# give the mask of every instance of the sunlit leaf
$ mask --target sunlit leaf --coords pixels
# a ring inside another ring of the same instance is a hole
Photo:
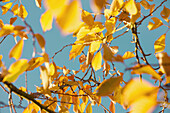
[[[107,1],[108,0],[91,0],[91,5],[90,3],[91,8],[93,11],[99,13],[97,12],[102,12],[100,11],[104,8]]]
[[[45,52],[45,40],[43,36],[39,34],[35,34],[35,36],[43,52]]]
[[[44,32],[50,30],[52,28],[53,16],[49,10],[46,11],[46,12],[42,14],[40,20],[41,26]]]
[[[101,66],[102,62],[102,56],[101,52],[99,52],[93,57],[92,62],[92,66],[94,69],[96,71],[100,69],[102,65]]]
[[[167,56],[169,55],[165,52],[160,53],[156,54],[157,59],[158,59],[161,70],[166,74],[165,78],[166,76],[166,84],[169,83],[170,83],[170,56]]]
[[[116,18],[112,18],[107,20],[106,19],[105,26],[106,28],[108,33],[113,33],[113,32],[115,29],[116,20],[118,20]]]
[[[94,54],[95,53],[90,53],[88,50],[87,56],[86,65],[89,65],[91,62],[93,58]]]
[[[136,3],[137,10],[138,10],[136,14],[135,15],[131,15],[131,20],[129,20],[133,23],[135,23],[138,18],[141,17],[141,10],[140,3]]]
[[[15,18],[10,18],[10,24],[12,25],[17,19],[17,17],[13,17]]]
[[[11,34],[12,32],[13,34],[14,27],[15,26],[11,25],[5,24],[7,25],[3,25],[0,31],[0,37]]]
[[[11,7],[13,3],[11,2],[9,3],[5,4],[7,5],[2,6],[2,15],[7,13],[8,11]]]
[[[35,57],[37,58],[33,58],[28,62],[30,66],[28,67],[27,71],[29,71],[33,70],[33,69],[38,67],[43,64],[45,60],[44,59],[43,57]]]
[[[86,113],[92,113],[92,108],[91,103],[89,103],[86,109]]]
[[[0,18],[0,28],[2,28],[4,24],[2,20]]]
[[[70,4],[66,6],[66,7],[62,13],[63,14],[58,15],[57,20],[56,18],[56,22],[61,30],[63,34],[69,34],[77,30],[81,24],[81,10],[80,12],[81,5],[79,1],[75,0],[73,0]]]
[[[150,5],[146,0],[142,0],[141,2],[140,0],[140,3],[145,9],[146,10],[150,9]]]
[[[156,100],[157,100],[157,96],[158,88],[153,86],[153,85],[148,82],[144,80],[140,81],[142,80],[135,78],[137,79],[134,79],[130,80],[126,86],[124,87],[123,91],[123,95],[124,107],[127,109],[130,105],[130,108],[131,112],[136,113],[141,112],[139,113],[148,112],[152,109],[153,111],[153,106],[154,108],[157,103]],[[148,100],[152,100],[152,102],[150,101]]]
[[[112,52],[110,48],[107,44],[103,44],[103,59],[106,61],[111,61],[111,63],[114,59],[114,53]]]
[[[85,27],[81,27],[77,34],[77,40],[81,40],[83,38],[89,33],[90,33],[90,29],[84,26]]]
[[[135,56],[132,52],[129,51],[125,52],[125,53],[122,58],[125,59],[129,59],[135,57]]]
[[[80,45],[76,44],[78,45],[74,45],[73,44],[72,49],[70,52],[69,56],[69,60],[73,59],[74,58],[78,55],[80,55],[83,50],[85,46],[83,45],[84,44]]]
[[[164,34],[156,40],[154,44],[155,53],[162,52],[165,48],[165,40],[166,34]]]
[[[97,90],[99,91],[95,94],[98,96],[106,96],[113,93],[113,91],[114,91],[118,88],[120,83],[123,79],[122,76],[118,76],[120,77],[112,77],[108,79],[103,81],[96,90]]]
[[[161,76],[149,65],[136,65],[136,66],[131,69],[133,69],[131,73],[134,74],[147,74],[152,75],[152,77],[156,79],[161,80]]]
[[[40,70],[41,78],[44,90],[45,88],[45,91],[48,87],[49,85],[49,78],[47,70],[45,66],[40,66]]]
[[[115,106],[113,102],[111,100],[110,104],[109,109],[112,113],[115,113]]]
[[[42,0],[35,0],[36,6],[40,8],[41,8],[41,4]]]
[[[18,16],[24,19],[26,18],[28,14],[24,6],[21,4],[19,8],[19,11]]]
[[[151,4],[153,5],[150,5],[150,13],[152,13],[151,16],[153,16],[153,12],[155,7],[155,4]]]
[[[138,14],[137,13],[138,11],[134,0],[128,0],[125,4],[124,8],[127,10],[125,11],[127,11],[132,15]]]
[[[19,7],[17,3],[16,5],[14,5],[11,11],[15,14],[13,15],[18,15],[19,13]]]
[[[112,12],[112,16],[117,16],[119,14],[120,10],[122,7],[124,3],[123,0],[113,0],[111,4],[110,9]]]
[[[84,10],[82,10],[81,19],[82,17],[82,19],[87,25],[92,26],[94,23],[94,19],[92,15],[88,12]]]
[[[170,9],[169,9],[164,6],[164,8],[160,14],[165,21],[169,22],[168,16],[169,18],[170,15]]]
[[[156,23],[149,22],[148,26],[147,26],[149,30],[153,30],[161,26],[162,25],[163,25],[162,21],[156,17],[152,17],[151,19]]]
[[[9,54],[9,58],[13,58],[12,57],[16,59],[17,60],[21,57],[22,51],[23,50],[24,42],[22,38],[12,49]]]
[[[24,59],[19,59],[21,60],[18,60],[12,64],[11,65],[9,69],[8,70],[9,74],[6,75],[3,80],[5,83],[5,81],[10,82],[15,82],[16,80],[19,76],[20,75],[25,71],[27,71],[25,70],[29,67],[28,60]]]
[[[96,52],[100,47],[101,42],[99,41],[95,41],[91,43],[90,46],[89,51],[92,52]]]

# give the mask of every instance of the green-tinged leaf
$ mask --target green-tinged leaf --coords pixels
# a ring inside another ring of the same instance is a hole
[[[155,53],[161,52],[164,51],[165,47],[165,40],[166,34],[164,34],[156,40],[154,44]]]
[[[93,57],[92,62],[92,66],[96,72],[98,70],[102,67],[102,56],[101,52],[99,52]]]
[[[133,69],[131,73],[134,74],[147,74],[152,75],[152,77],[156,79],[161,80],[161,76],[149,65],[136,65],[136,66],[131,69]]]
[[[8,82],[15,82],[16,80],[19,76],[20,75],[25,71],[27,71],[25,70],[29,67],[28,60],[26,59],[21,59],[19,60],[18,60],[12,64],[11,65],[9,69],[8,70],[9,73],[4,77],[3,82],[7,81]]]
[[[21,57],[22,52],[24,44],[24,42],[22,38],[12,49],[9,54],[9,58],[13,58],[12,57],[17,60]]]
[[[96,90],[97,90],[99,91],[95,94],[98,96],[106,96],[113,93],[113,91],[114,91],[119,87],[120,83],[123,79],[122,76],[118,76],[120,77],[112,77],[108,79],[103,81]]]

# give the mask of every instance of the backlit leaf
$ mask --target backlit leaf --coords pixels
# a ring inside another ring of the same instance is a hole
[[[97,90],[99,91],[95,94],[98,96],[106,96],[113,93],[113,91],[114,91],[119,87],[120,83],[123,79],[122,76],[118,76],[120,77],[112,77],[103,81],[96,90]]]
[[[158,59],[161,70],[166,74],[165,78],[166,76],[166,84],[169,83],[170,83],[170,56],[167,56],[169,55],[165,52],[160,53],[156,54],[157,59]]]
[[[99,52],[93,57],[92,62],[92,66],[96,72],[98,70],[101,68],[102,60],[102,56],[101,52]]]
[[[81,5],[79,1],[75,0],[73,0],[70,4],[66,6],[66,7],[62,13],[63,14],[58,15],[57,20],[56,18],[56,22],[59,26],[59,28],[61,28],[62,33],[65,34],[69,34],[77,30],[81,24],[81,10],[80,12]]]
[[[89,33],[90,33],[90,29],[84,26],[85,27],[81,27],[77,34],[77,40],[81,40],[83,38]]]
[[[140,1],[141,4],[145,9],[146,10],[150,9],[150,4],[145,0]]]
[[[124,88],[122,92],[123,92],[123,96],[124,106],[126,109],[130,106],[130,109],[132,113],[138,113],[138,112],[142,113],[151,112],[150,110],[152,109],[153,111],[153,106],[154,108],[157,103],[156,100],[157,100],[157,96],[158,88],[153,86],[153,85],[148,82],[144,80],[140,81],[142,80],[135,78],[137,79],[134,79],[130,80],[126,86]],[[150,101],[148,100],[152,100],[152,102]]]
[[[107,1],[108,0],[91,0],[91,9],[95,12],[101,12],[101,11],[104,7]]]
[[[165,40],[166,34],[164,34],[156,40],[154,44],[155,53],[162,52],[165,48]]]
[[[115,106],[113,102],[111,100],[110,104],[109,109],[111,112],[111,113],[115,113]]]
[[[105,26],[106,28],[108,33],[113,33],[114,29],[115,31],[116,18],[112,18],[107,20],[106,19]]]
[[[18,16],[24,19],[26,18],[28,14],[24,6],[22,5],[21,4],[19,8],[19,12]]]
[[[24,42],[22,38],[12,49],[9,54],[9,58],[13,58],[12,57],[17,60],[21,57],[22,52],[24,44]]]
[[[78,45],[74,45],[73,44],[72,49],[70,52],[69,56],[69,60],[70,60],[81,54],[81,53],[83,50],[85,46],[83,44],[81,45],[76,44]]]
[[[82,19],[87,25],[92,26],[94,23],[94,19],[92,15],[88,12],[84,10],[82,10],[81,19],[82,17]]]
[[[169,18],[170,14],[170,9],[169,9],[164,6],[164,8],[161,13],[160,13],[162,17],[165,21],[169,22],[168,16]]]
[[[45,32],[51,29],[52,28],[53,16],[49,10],[46,11],[46,12],[42,14],[40,20],[41,26],[44,32]]]
[[[87,56],[86,65],[88,66],[91,62],[93,58],[94,54],[95,53],[90,53],[88,50]]]
[[[14,5],[11,11],[15,14],[13,15],[18,15],[19,13],[19,7],[17,3],[16,5]]]
[[[132,74],[147,74],[152,75],[152,77],[156,79],[161,80],[161,76],[149,65],[136,65],[136,66],[131,69],[133,69],[131,73]]]
[[[124,6],[127,12],[128,12],[132,15],[138,14],[137,13],[138,11],[134,0],[128,0],[125,4],[125,6]]]
[[[0,18],[0,28],[2,28],[4,24],[2,20]]]
[[[41,4],[42,0],[35,0],[36,6],[40,8],[41,8]]]
[[[148,26],[147,26],[149,30],[153,30],[161,26],[162,25],[163,25],[162,21],[156,17],[152,17],[151,19],[156,23],[149,22]]]
[[[33,70],[33,69],[38,67],[43,64],[45,60],[44,59],[43,57],[35,57],[37,58],[33,58],[28,62],[30,66],[28,67],[27,71],[29,71]]]
[[[35,34],[35,36],[43,52],[45,52],[45,40],[43,36],[39,34]]]
[[[89,103],[86,109],[86,113],[92,113],[92,108],[91,103]]]
[[[124,3],[123,0],[113,0],[111,4],[110,9],[112,12],[112,16],[117,16],[119,14],[120,10],[122,7]]]
[[[132,52],[129,51],[125,52],[125,53],[122,58],[125,59],[127,59],[135,57],[135,56]]]
[[[11,65],[9,69],[8,70],[9,73],[4,77],[3,81],[6,82],[4,81],[11,82],[15,82],[16,80],[19,76],[20,75],[25,71],[27,71],[25,70],[29,67],[28,60],[24,59],[19,59],[21,60],[18,60],[12,64]]]
[[[2,6],[2,15],[7,13],[8,11],[11,7],[13,3],[11,2],[9,3],[5,4],[7,5]]]
[[[90,50],[89,48],[90,52],[96,52],[100,47],[101,42],[99,41],[95,41],[91,43],[90,46]]]
[[[49,79],[48,72],[45,66],[40,66],[40,70],[41,78],[44,90],[45,89],[46,90],[48,88],[49,84]]]
[[[103,59],[106,61],[110,61],[111,63],[114,59],[114,54],[111,50],[109,46],[107,44],[103,44]]]
[[[7,25],[3,25],[0,31],[0,37],[11,34],[12,32],[13,34],[14,27],[15,26],[11,25],[5,24]]]
[[[129,15],[131,16],[131,20],[129,20],[133,23],[135,23],[138,18],[141,17],[141,10],[140,3],[135,3],[138,11],[137,12],[135,15]]]
[[[10,18],[10,24],[12,25],[17,19],[17,17],[13,17],[15,18]]]

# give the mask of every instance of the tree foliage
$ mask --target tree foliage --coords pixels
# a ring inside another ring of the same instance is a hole
[[[0,34],[1,40],[0,44],[2,44],[4,40],[10,36],[14,39],[16,43],[11,49],[8,56],[0,55],[0,66],[1,70],[0,79],[0,85],[2,89],[9,97],[8,104],[0,106],[2,108],[9,107],[10,111],[17,112],[16,108],[16,104],[13,100],[12,95],[16,94],[19,98],[28,100],[28,104],[22,112],[27,113],[48,112],[53,113],[57,112],[62,113],[66,113],[70,111],[92,113],[94,104],[99,106],[97,107],[102,107],[104,111],[115,113],[115,104],[117,103],[130,113],[140,113],[153,112],[157,107],[161,108],[161,113],[170,108],[170,104],[168,100],[168,93],[170,81],[170,57],[165,49],[166,47],[166,37],[169,32],[170,26],[170,9],[165,6],[168,0],[162,0],[159,4],[154,0],[91,0],[90,4],[92,12],[82,8],[82,1],[78,0],[35,0],[35,3],[39,10],[45,9],[40,18],[40,24],[44,33],[51,30],[54,23],[59,28],[62,36],[71,35],[75,37],[75,41],[60,48],[56,48],[56,52],[51,57],[46,50],[46,38],[41,34],[34,31],[31,25],[27,22],[27,18],[29,15],[29,11],[22,2],[22,0],[1,0],[0,6],[2,10],[0,15],[12,14],[10,18],[10,23],[0,18]],[[153,36],[157,38],[153,44],[154,52],[146,54],[141,44],[140,26],[152,33],[152,30],[158,30],[159,33]],[[65,66],[65,62],[63,60],[63,66],[58,66],[54,58],[67,47],[71,47],[70,53],[66,53],[69,57],[70,62],[75,61],[72,65],[75,63],[77,58],[79,59],[79,69],[74,70]],[[128,33],[132,34],[131,43],[134,47],[132,50],[130,49],[123,54],[118,53],[120,46],[114,46],[113,42],[124,36]],[[42,84],[35,84],[36,92],[29,90],[27,86],[27,72],[32,72],[38,69],[39,71],[41,81],[42,79]],[[23,59],[22,54],[26,41],[32,38],[32,49],[32,57]],[[24,73],[26,75],[25,80],[26,86],[15,87],[15,84],[19,76]],[[8,57],[14,60],[12,61],[9,67],[4,64],[8,61],[3,60],[3,57]],[[148,57],[157,58],[158,64],[151,64]],[[109,98],[110,105],[108,106],[104,104],[103,98]],[[163,32],[159,32],[161,27],[166,27],[167,30]],[[15,22],[20,20],[22,24],[16,26]],[[126,67],[124,71],[120,71],[121,65]],[[144,75],[150,75],[150,79],[147,81]],[[38,43],[41,50],[36,48]],[[154,13],[160,14],[154,17]],[[146,23],[146,19],[149,19],[149,23]],[[126,71],[132,72],[127,75]],[[127,62],[132,62],[129,66]],[[23,108],[21,103],[19,108]],[[147,24],[147,27],[143,25]]]

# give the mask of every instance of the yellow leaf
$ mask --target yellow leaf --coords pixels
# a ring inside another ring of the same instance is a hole
[[[44,59],[43,57],[35,57],[37,58],[33,58],[28,62],[30,66],[28,67],[27,71],[29,71],[33,70],[33,69],[38,67],[43,64],[45,60]]]
[[[9,58],[13,58],[12,57],[17,60],[21,57],[22,52],[24,44],[24,42],[22,38],[12,49],[9,54]]]
[[[72,49],[70,52],[69,56],[69,60],[70,60],[81,54],[81,53],[83,50],[85,46],[83,44],[81,45],[76,44],[78,45],[74,45],[73,44]]]
[[[0,27],[1,29],[4,25],[3,21],[0,19]]]
[[[4,77],[3,82],[7,81],[8,82],[15,82],[19,75],[21,75],[25,70],[26,72],[26,70],[29,66],[30,65],[26,62],[29,61],[25,59],[21,59],[19,60],[18,60],[14,63],[12,64],[8,70],[9,73]]]
[[[109,9],[105,9],[104,11],[104,15],[106,19],[106,20],[110,18],[112,15],[112,11]]]
[[[95,34],[103,31],[105,28],[102,24],[102,22],[94,22],[94,25],[92,29],[91,30],[90,34]]]
[[[49,78],[47,70],[45,66],[40,66],[40,70],[41,78],[44,90],[45,88],[45,91],[48,87],[49,85]]]
[[[84,10],[82,10],[81,19],[82,17],[82,19],[87,25],[92,26],[94,23],[94,19],[92,15],[88,12]]]
[[[170,64],[169,66],[170,62],[170,56],[167,56],[169,55],[165,52],[160,53],[156,54],[157,59],[158,59],[161,70],[166,74],[165,78],[166,76],[166,84],[169,83],[170,83]]]
[[[149,4],[146,0],[142,0],[141,2],[140,0],[140,3],[145,9],[146,10],[150,9],[150,5]]]
[[[110,104],[109,109],[111,112],[111,113],[115,113],[115,106],[113,102],[111,100]]]
[[[125,52],[125,53],[122,58],[125,59],[127,59],[135,57],[135,56],[132,52],[129,51]]]
[[[88,50],[87,56],[86,65],[88,66],[91,62],[93,58],[94,54],[95,53],[90,53]]]
[[[141,17],[141,10],[140,3],[136,3],[137,10],[138,10],[136,14],[134,15],[130,15],[131,17],[131,22],[134,23],[135,23],[138,18]]]
[[[3,25],[0,31],[0,37],[2,37],[6,35],[8,35],[12,33],[13,33],[14,27],[15,26],[11,25],[5,24],[7,25]]]
[[[90,33],[90,29],[84,26],[82,27],[81,27],[77,34],[77,40],[81,40],[83,38],[89,33]]]
[[[43,52],[45,52],[45,40],[43,36],[39,34],[35,34],[35,36]]]
[[[154,44],[155,53],[162,52],[165,48],[165,40],[166,34],[164,34],[156,40]]]
[[[114,54],[111,50],[111,49],[107,44],[103,44],[103,59],[106,61],[110,61],[111,63],[114,59]]]
[[[40,20],[41,26],[44,32],[46,32],[46,31],[51,29],[52,28],[53,16],[49,10],[46,11],[46,12],[42,14]]]
[[[118,76],[120,77],[112,77],[103,81],[98,87],[98,88],[95,89],[99,91],[95,94],[98,96],[108,96],[108,95],[113,93],[113,91],[114,91],[119,87],[120,83],[123,79],[122,76]]]
[[[156,23],[149,22],[148,26],[147,26],[149,30],[153,30],[161,26],[162,25],[163,25],[162,21],[156,17],[152,17],[151,19]]]
[[[128,12],[132,15],[136,15],[138,11],[134,0],[128,0],[125,4],[124,8],[125,8],[127,12]]]
[[[113,0],[111,4],[110,10],[112,11],[112,16],[117,16],[119,14],[120,10],[122,7],[124,3],[123,0]]]
[[[13,17],[15,18],[10,18],[10,24],[12,25],[17,19],[17,17]]]
[[[152,13],[151,16],[153,16],[153,12],[152,14],[153,10],[154,12],[155,4],[151,4],[153,5],[150,5],[150,13]]]
[[[19,12],[18,16],[24,19],[26,18],[28,14],[24,6],[22,5],[21,4],[19,8]]]
[[[161,80],[161,76],[149,65],[136,65],[136,66],[131,69],[133,69],[131,73],[132,74],[147,74],[152,75],[152,77],[156,79]]]
[[[81,102],[80,109],[82,113],[83,113],[85,109],[86,105],[84,102],[82,104]]]
[[[9,3],[5,4],[7,5],[2,6],[2,15],[7,13],[8,11],[11,7],[13,3],[11,2]]]
[[[144,80],[140,81],[142,80],[136,78],[131,80],[130,80],[126,86],[124,88],[122,92],[123,96],[124,106],[126,109],[130,106],[131,112],[134,113],[139,113],[137,112],[144,113],[149,112],[149,110],[150,110],[157,104],[156,99],[157,101],[157,94],[159,89],[148,82]],[[152,100],[152,102],[150,101],[148,100]],[[145,107],[142,107],[143,106]]]
[[[92,108],[91,103],[89,103],[86,109],[86,113],[92,113]]]
[[[161,13],[160,13],[162,17],[165,21],[169,22],[168,16],[169,18],[170,14],[170,9],[169,9],[164,6],[164,8]]]
[[[63,12],[59,15],[58,16],[56,20],[56,22],[59,26],[59,28],[61,28],[62,33],[65,34],[69,34],[77,30],[81,24],[81,10],[80,12],[81,5],[79,1],[75,0],[73,0],[70,4],[66,6]]]
[[[90,5],[92,10],[97,13],[100,12],[101,12],[101,11],[104,7],[107,1],[108,0],[91,0],[91,5]]]
[[[40,8],[41,8],[41,4],[42,0],[35,0],[36,6]]]
[[[91,43],[89,48],[89,52],[96,52],[100,47],[101,42],[99,41],[95,41]]]
[[[17,3],[16,5],[14,5],[11,11],[15,14],[13,15],[18,15],[19,13],[19,8]]]
[[[111,32],[113,34],[115,30],[116,19],[117,21],[116,17],[114,17],[113,18],[106,20],[105,25],[105,26],[109,35]]]
[[[102,60],[102,56],[101,52],[99,52],[93,57],[92,62],[92,66],[96,72],[98,70],[101,68]]]

